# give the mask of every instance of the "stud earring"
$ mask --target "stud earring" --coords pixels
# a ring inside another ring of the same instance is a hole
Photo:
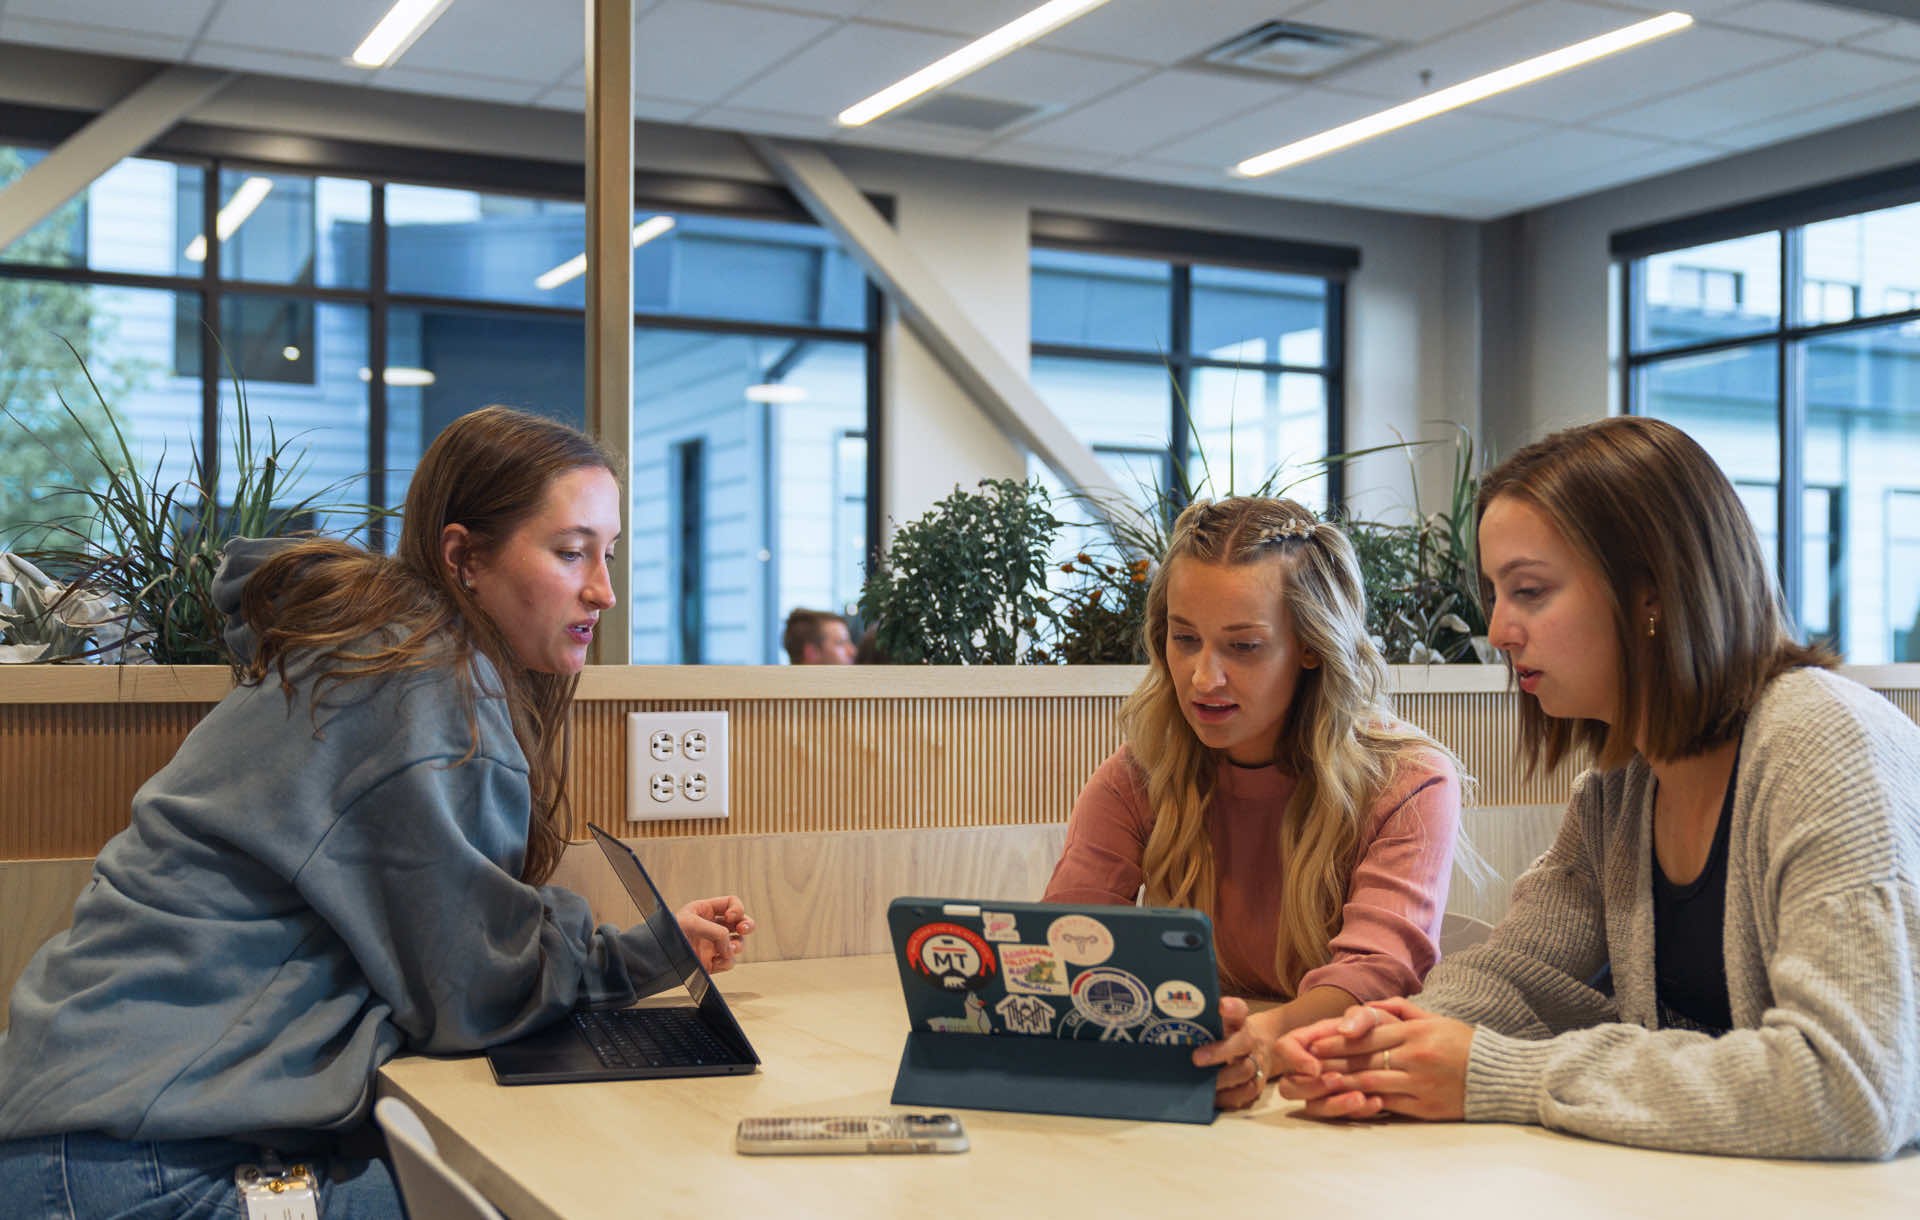
[[[1657,620],[1655,616],[1649,615],[1647,622],[1647,635],[1650,639],[1656,637],[1656,628]]]

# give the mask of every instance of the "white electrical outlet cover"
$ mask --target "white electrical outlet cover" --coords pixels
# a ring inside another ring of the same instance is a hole
[[[627,816],[629,821],[728,817],[729,774],[728,747],[728,712],[701,711],[697,712],[640,712],[628,714],[628,781]]]

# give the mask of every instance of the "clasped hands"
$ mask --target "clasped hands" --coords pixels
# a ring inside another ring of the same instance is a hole
[[[676,919],[695,951],[703,968],[710,974],[728,971],[736,964],[735,959],[743,950],[745,937],[752,932],[754,926],[738,897],[730,895],[691,901],[677,911]]]
[[[1250,1015],[1243,1000],[1227,996],[1220,1001],[1224,1038],[1194,1050],[1195,1065],[1219,1067],[1215,1104],[1222,1109],[1241,1109],[1256,1102],[1271,1076],[1282,1097],[1305,1102],[1304,1114],[1321,1118],[1368,1118],[1387,1112],[1428,1119],[1458,1119],[1463,1116],[1466,1065],[1474,1029],[1469,1024],[1429,1014],[1407,999],[1397,998],[1352,1006],[1344,1014],[1277,1033],[1278,1011]]]

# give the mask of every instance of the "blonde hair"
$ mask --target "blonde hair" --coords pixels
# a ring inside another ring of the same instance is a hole
[[[1555,719],[1541,710],[1537,700],[1520,697],[1520,748],[1531,771],[1552,770],[1573,750],[1585,750],[1602,770],[1623,766],[1634,754],[1641,731],[1652,758],[1691,757],[1734,738],[1769,682],[1785,670],[1800,666],[1831,667],[1836,661],[1825,649],[1798,644],[1789,634],[1777,587],[1748,515],[1730,481],[1707,452],[1681,429],[1652,417],[1620,416],[1557,432],[1514,453],[1483,479],[1476,499],[1475,533],[1493,500],[1506,496],[1534,508],[1602,576],[1618,646],[1621,707],[1612,721]],[[1641,594],[1651,592],[1658,602],[1653,635],[1637,610]],[[1482,573],[1481,602],[1491,614],[1494,589]]]
[[[1147,903],[1215,911],[1216,869],[1205,818],[1222,760],[1196,737],[1183,712],[1166,657],[1169,573],[1176,559],[1235,566],[1269,562],[1281,564],[1281,597],[1298,641],[1320,664],[1301,673],[1275,748],[1274,763],[1298,778],[1282,817],[1279,864],[1284,874],[1274,969],[1291,993],[1308,971],[1327,962],[1329,940],[1337,932],[1358,851],[1362,820],[1410,750],[1430,751],[1458,764],[1452,753],[1421,731],[1394,719],[1388,697],[1386,664],[1365,631],[1366,597],[1355,553],[1344,532],[1289,499],[1234,497],[1215,502],[1196,501],[1181,513],[1148,594],[1145,635],[1150,671],[1119,713],[1124,741],[1145,775],[1154,824],[1142,857]],[[1463,793],[1472,781],[1461,773]]]

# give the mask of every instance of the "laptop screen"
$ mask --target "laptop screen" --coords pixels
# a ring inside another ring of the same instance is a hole
[[[712,983],[678,923],[675,912],[669,908],[630,848],[597,827],[590,827],[593,835],[641,914],[642,921],[666,955],[671,966],[688,990],[696,1004],[704,1008]]]

